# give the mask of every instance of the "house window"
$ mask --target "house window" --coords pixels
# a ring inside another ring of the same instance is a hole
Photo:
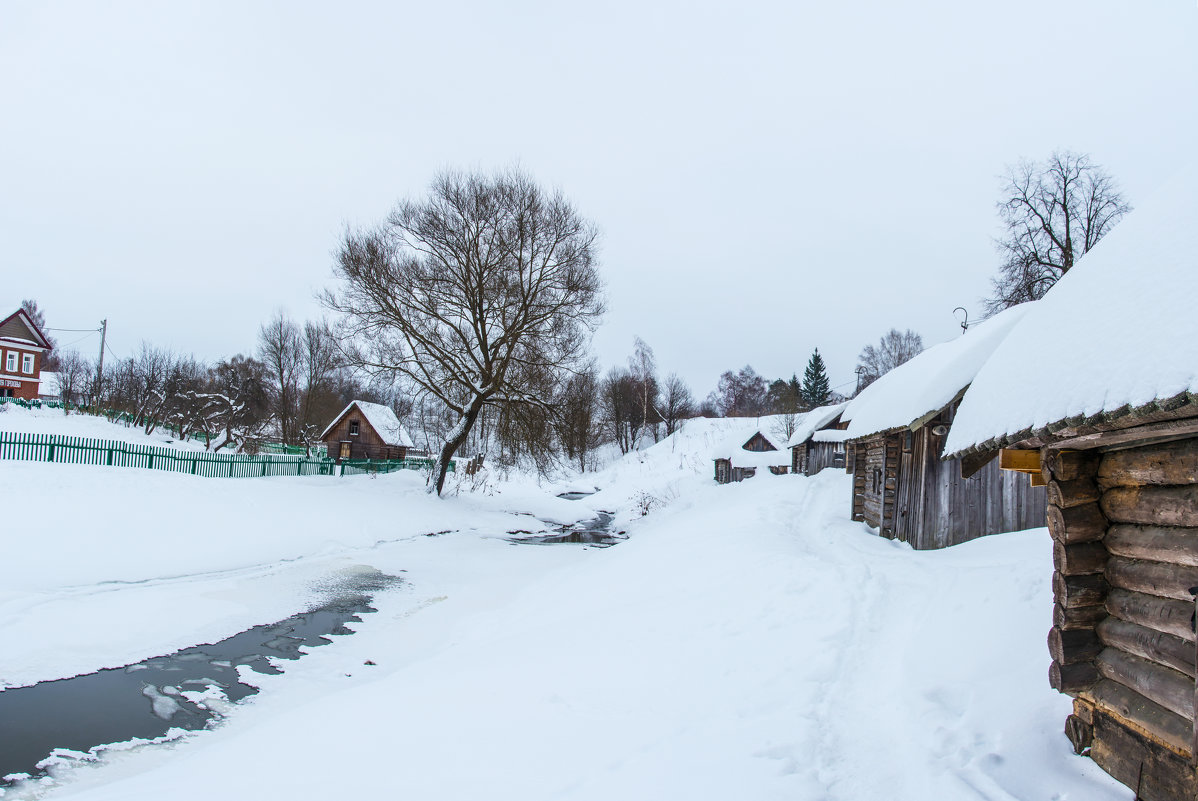
[[[359,421],[355,420],[351,420],[349,424],[349,434],[352,436],[357,436],[359,433]]]
[[[9,351],[6,353],[5,368],[6,371],[12,373],[16,373],[16,357],[17,355],[15,351]]]
[[[22,372],[26,374],[32,374],[34,370],[34,356],[31,354],[23,354],[22,359]]]

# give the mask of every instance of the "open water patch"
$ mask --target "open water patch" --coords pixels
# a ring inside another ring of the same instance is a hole
[[[120,668],[112,669],[0,691],[0,797],[6,788],[46,776],[55,764],[76,760],[94,760],[97,753],[114,743],[162,740],[186,731],[203,729],[222,717],[230,706],[259,690],[241,679],[245,669],[261,674],[282,673],[273,660],[297,660],[306,653],[303,649],[331,644],[331,637],[354,633],[346,624],[363,620],[360,615],[378,611],[371,606],[374,594],[402,580],[369,567],[323,587],[331,599],[274,624],[256,626],[215,643],[199,645]]]
[[[553,534],[532,535],[523,531],[508,533],[524,535],[511,537],[509,541],[519,544],[547,545],[552,544],[580,544],[606,548],[628,539],[625,531],[612,531],[614,513],[598,510],[596,518],[580,523],[556,528]]]

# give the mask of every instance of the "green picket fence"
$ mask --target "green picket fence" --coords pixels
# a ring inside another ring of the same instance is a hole
[[[402,460],[342,460],[340,467],[342,475],[352,475],[370,473],[389,473],[404,470],[431,470],[436,460],[424,458],[411,458]],[[455,463],[451,460],[448,467],[448,472],[455,472]]]
[[[336,475],[336,467],[332,461],[281,455],[254,456],[177,450],[172,448],[47,434],[29,434],[0,432],[0,460],[24,460],[78,464],[101,465],[167,470],[209,477],[254,477],[279,476]]]

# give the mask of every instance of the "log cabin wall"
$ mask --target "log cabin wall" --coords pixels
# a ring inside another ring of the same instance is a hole
[[[1049,680],[1055,688],[1074,697],[1074,713],[1066,721],[1066,732],[1078,753],[1085,751],[1104,769],[1147,801],[1175,801],[1198,798],[1194,742],[1196,650],[1192,616],[1196,607],[1189,588],[1198,586],[1198,437],[1159,444],[1149,444],[1105,452],[1044,450],[1041,457],[1049,474],[1047,521],[1054,543],[1054,623],[1048,641],[1052,662]]]
[[[328,449],[329,456],[339,462],[343,458],[353,459],[398,460],[406,457],[407,448],[388,445],[362,414],[352,407],[322,439]],[[341,447],[344,442],[350,445],[349,457],[342,457]],[[358,425],[357,435],[350,433],[351,425],[355,421]]]
[[[937,425],[951,423],[951,411],[947,411],[915,431],[901,434],[895,538],[910,543],[915,549],[934,549],[947,547],[992,534],[1045,526],[1046,493],[1044,487],[1031,487],[1025,475],[1001,470],[996,459],[969,478],[962,478],[960,460],[941,461],[945,436],[937,436],[933,430]]]
[[[900,437],[896,434],[883,434],[858,441],[855,445],[854,490],[852,519],[862,521],[879,530],[880,535],[893,538],[895,531],[895,514],[898,483]]]

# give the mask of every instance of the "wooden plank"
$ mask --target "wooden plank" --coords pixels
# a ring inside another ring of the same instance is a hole
[[[1195,798],[1198,787],[1189,755],[1189,748],[1179,741],[1188,738],[1188,722],[1158,707],[1153,709],[1147,699],[1126,698],[1116,690],[1099,703],[1094,714],[1093,737],[1090,756],[1101,768],[1136,792],[1140,801],[1177,801]],[[1126,717],[1112,710],[1110,706],[1118,706],[1135,717]]]
[[[1003,470],[1034,473],[1042,471],[1041,455],[1039,450],[1026,450],[1003,448],[999,454],[999,468]]]
[[[1105,647],[1093,662],[1100,675],[1125,686],[1172,712],[1192,721],[1194,714],[1194,681],[1184,674],[1151,661],[1125,652],[1117,648]]]

